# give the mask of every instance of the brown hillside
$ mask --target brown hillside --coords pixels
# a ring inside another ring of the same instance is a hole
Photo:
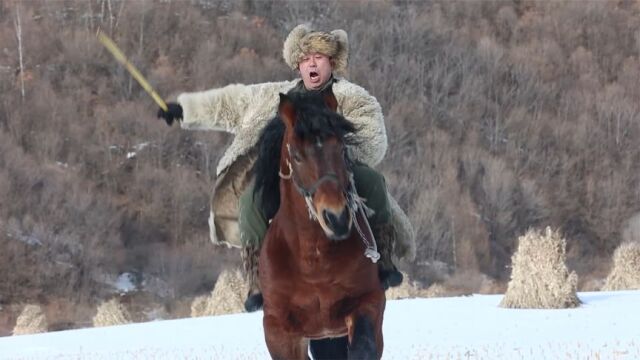
[[[607,271],[610,257],[621,242],[624,223],[640,209],[638,160],[640,156],[640,91],[639,4],[631,1],[427,1],[423,2],[363,1],[328,2],[206,1],[77,1],[0,1],[0,273],[0,305],[7,309],[29,302],[46,303],[50,298],[65,299],[71,303],[98,304],[114,295],[113,285],[102,280],[127,272],[139,273],[141,289],[152,279],[158,286],[145,290],[171,312],[179,301],[210,290],[221,268],[239,261],[237,252],[212,246],[208,239],[208,202],[218,159],[232,138],[229,134],[171,128],[155,117],[156,105],[94,38],[98,28],[111,35],[167,101],[183,91],[201,90],[233,83],[253,83],[295,78],[280,56],[283,39],[295,24],[312,20],[319,29],[346,29],[350,40],[349,79],[365,88],[380,101],[385,114],[389,141],[387,156],[379,168],[386,176],[387,184],[417,229],[417,261],[400,267],[418,281],[432,282],[428,264],[441,263],[452,273],[479,274],[470,278],[506,281],[518,234],[545,223],[565,234],[567,265],[581,276]],[[16,27],[20,13],[20,38]]]

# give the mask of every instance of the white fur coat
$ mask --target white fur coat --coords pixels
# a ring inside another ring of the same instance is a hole
[[[285,93],[296,85],[299,80],[294,81],[276,82],[251,85],[233,84],[225,87],[201,92],[181,94],[177,99],[183,109],[184,120],[181,127],[188,129],[221,130],[235,134],[234,140],[221,159],[217,168],[218,176],[240,156],[246,155],[257,142],[261,131],[275,115],[279,104],[279,93]],[[361,87],[340,78],[332,87],[338,103],[338,111],[360,130],[357,134],[359,146],[350,150],[355,159],[371,166],[377,165],[383,158],[387,148],[387,138],[382,111],[378,101]]]

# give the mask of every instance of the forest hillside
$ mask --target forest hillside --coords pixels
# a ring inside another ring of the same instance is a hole
[[[417,229],[417,261],[399,265],[421,283],[447,282],[458,291],[490,291],[481,287],[488,282],[503,290],[517,238],[531,228],[557,228],[567,242],[568,268],[578,274],[580,289],[588,289],[606,277],[614,249],[624,240],[640,240],[640,3],[636,1],[322,1],[137,1],[115,0],[67,1],[0,1],[0,335],[5,335],[19,304],[34,302],[46,305],[49,313],[56,314],[50,329],[87,326],[98,303],[111,297],[122,278],[146,290],[128,298],[131,307],[152,303],[171,317],[188,315],[188,300],[211,290],[222,267],[239,264],[239,251],[212,246],[208,238],[208,207],[217,161],[233,137],[226,133],[182,130],[156,119],[157,106],[94,37],[98,29],[110,35],[165,99],[173,101],[179,92],[203,90],[233,83],[255,83],[296,78],[282,59],[282,42],[293,26],[306,21],[323,30],[345,29],[350,37],[349,79],[367,89],[383,106],[390,145],[381,169],[390,189]]]

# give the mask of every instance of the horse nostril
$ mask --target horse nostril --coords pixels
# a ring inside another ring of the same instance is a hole
[[[347,209],[343,209],[343,211],[338,215],[331,211],[325,210],[321,213],[326,224],[338,235],[344,235],[348,233],[349,229],[349,214]]]
[[[339,219],[339,223],[344,225],[345,226],[349,225],[348,224],[349,218],[349,214],[346,208],[342,210],[342,212]]]
[[[332,228],[334,228],[334,225],[337,219],[337,217],[333,213],[326,210],[324,210],[323,213],[323,218],[326,224],[330,226]]]

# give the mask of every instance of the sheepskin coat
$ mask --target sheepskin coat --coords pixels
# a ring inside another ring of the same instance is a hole
[[[177,99],[183,110],[182,128],[196,130],[219,130],[229,132],[235,135],[234,140],[221,159],[217,168],[217,176],[222,173],[240,156],[245,155],[256,145],[262,129],[276,114],[279,102],[279,93],[285,93],[294,87],[300,80],[275,82],[251,85],[233,84],[225,87],[201,92],[180,94]],[[371,166],[377,165],[383,158],[387,148],[387,138],[382,111],[378,101],[361,87],[339,78],[333,85],[333,91],[338,102],[338,111],[359,129],[358,135],[361,145],[350,150],[355,159]]]
[[[240,237],[238,223],[238,200],[250,180],[250,170],[257,156],[256,147],[261,131],[276,114],[279,102],[279,93],[286,93],[302,80],[275,82],[250,85],[234,84],[220,88],[199,92],[180,94],[177,99],[183,110],[182,128],[196,130],[217,130],[229,132],[236,135],[217,165],[217,178],[211,202],[211,212],[209,220],[211,240],[216,244],[225,244],[229,246],[240,246]],[[339,77],[332,88],[338,102],[338,111],[358,128],[358,146],[349,150],[355,159],[373,167],[381,161],[387,149],[387,138],[382,111],[378,101],[361,87]]]

